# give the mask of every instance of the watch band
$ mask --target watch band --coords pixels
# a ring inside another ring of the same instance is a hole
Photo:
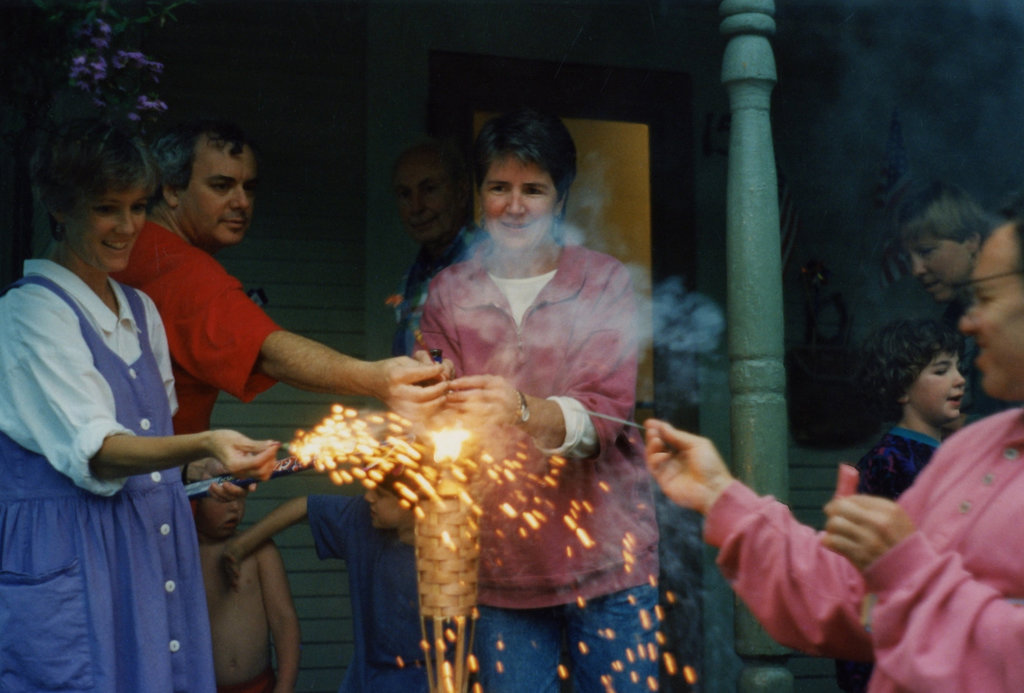
[[[517,390],[516,392],[519,399],[519,409],[518,414],[520,423],[524,423],[528,421],[530,417],[530,413],[525,396],[521,391]]]

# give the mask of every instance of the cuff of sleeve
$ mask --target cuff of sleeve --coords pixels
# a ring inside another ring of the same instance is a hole
[[[868,567],[864,574],[865,584],[869,592],[879,594],[896,589],[901,585],[916,581],[914,574],[918,571],[930,572],[937,557],[935,550],[920,532],[915,532],[889,550]]]
[[[725,489],[706,514],[704,528],[704,538],[707,543],[716,547],[721,547],[733,532],[754,513],[758,512],[767,499],[759,496],[752,490],[737,480]]]
[[[62,469],[60,465],[54,465],[58,470],[65,474],[78,486],[97,495],[110,496],[120,492],[128,477],[101,480],[93,476],[88,462],[101,448],[105,439],[110,436],[120,434],[135,435],[132,431],[123,427],[111,428],[110,422],[96,422],[85,427],[76,435],[72,447],[72,460],[66,460]]]
[[[599,449],[596,432],[591,419],[585,412],[579,401],[570,397],[554,396],[546,399],[557,404],[562,411],[566,433],[563,444],[557,448],[551,449],[540,448],[542,453],[549,456],[554,455],[575,458],[585,458],[593,456]]]

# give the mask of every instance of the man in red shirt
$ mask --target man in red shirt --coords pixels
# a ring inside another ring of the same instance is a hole
[[[344,355],[322,344],[279,327],[246,293],[241,285],[212,255],[221,249],[242,242],[251,223],[257,174],[257,158],[252,142],[232,123],[197,121],[179,126],[159,139],[153,148],[162,172],[161,185],[147,222],[137,239],[127,268],[114,277],[147,293],[157,305],[167,331],[179,405],[173,424],[176,434],[209,430],[211,413],[219,391],[225,391],[246,402],[278,381],[309,391],[376,397],[401,414],[418,417],[443,403],[445,383],[423,386],[417,384],[438,378],[443,366],[401,357],[369,362]]]

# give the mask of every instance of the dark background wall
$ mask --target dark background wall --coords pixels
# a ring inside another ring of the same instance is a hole
[[[258,211],[249,239],[218,257],[249,286],[265,289],[269,313],[285,326],[357,356],[385,356],[393,318],[383,304],[415,251],[398,224],[388,183],[393,156],[425,131],[429,54],[434,50],[574,63],[677,71],[689,75],[693,88],[694,213],[697,232],[696,288],[724,306],[725,95],[719,83],[722,49],[717,2],[710,0],[419,1],[210,0],[179,10],[178,21],[146,33],[145,51],[167,64],[159,92],[171,107],[166,122],[202,114],[221,115],[237,120],[261,141],[263,152]],[[883,287],[877,250],[886,230],[884,214],[873,205],[892,114],[898,110],[912,174],[947,179],[966,187],[986,205],[994,205],[1019,186],[1023,71],[1018,48],[1024,31],[1020,5],[1012,0],[777,0],[775,51],[780,79],[772,101],[776,155],[802,223],[784,277],[788,347],[805,342],[806,295],[799,268],[814,259],[828,268],[827,294],[840,293],[847,308],[849,344],[890,316],[935,313],[935,308],[908,277]],[[304,621],[303,691],[335,691],[351,651],[345,578],[341,567],[316,561],[304,526],[287,531],[280,540]],[[294,430],[320,421],[332,400],[277,386],[247,406],[224,397],[215,413],[215,424],[288,439]],[[831,491],[837,459],[856,459],[871,440],[828,446],[792,445],[790,502],[803,520],[820,524],[820,507]],[[728,593],[709,564],[704,576],[703,654],[698,689],[710,691],[734,690]],[[722,348],[703,360],[700,428],[728,452],[727,361]],[[316,477],[265,485],[249,502],[250,521],[294,493],[349,492]],[[798,691],[832,691],[830,663],[797,656]],[[14,172],[5,156],[0,167],[0,213],[9,209]],[[704,552],[689,536],[678,550]],[[0,20],[25,3],[5,2]],[[9,257],[9,236],[0,235],[0,252]]]

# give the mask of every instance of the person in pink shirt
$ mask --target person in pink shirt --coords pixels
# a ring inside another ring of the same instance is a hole
[[[720,549],[717,561],[726,578],[765,628],[780,643],[812,654],[876,662],[868,688],[869,693],[909,692],[1018,691],[1024,686],[1024,539],[1019,531],[1024,513],[1024,414],[1013,408],[971,424],[943,442],[930,463],[897,501],[863,494],[838,495],[825,506],[827,522],[823,533],[798,523],[784,505],[769,497],[761,497],[733,478],[712,442],[653,419],[646,422],[648,468],[671,501],[705,514],[704,540]],[[987,394],[1007,401],[1024,399],[1024,227],[1016,220],[998,227],[983,245],[970,279],[963,288],[971,296],[959,327],[981,347],[977,362]]]

